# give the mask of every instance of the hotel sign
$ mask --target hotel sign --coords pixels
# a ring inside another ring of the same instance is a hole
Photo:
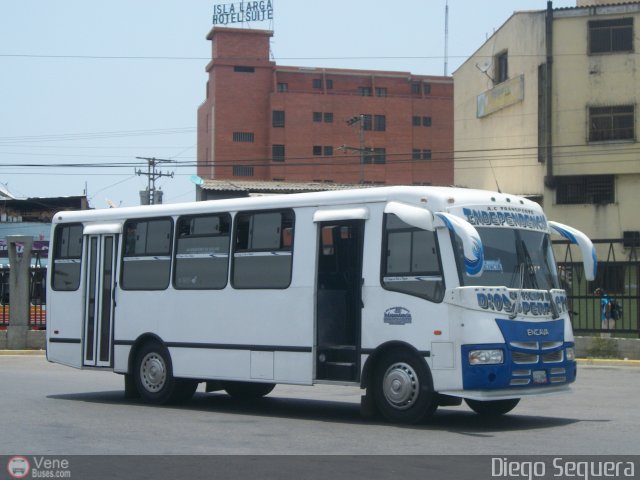
[[[481,118],[507,107],[520,102],[524,100],[524,75],[519,76],[505,81],[497,85],[492,89],[482,93],[477,98],[477,118]]]
[[[218,5],[214,5],[213,18],[213,25],[225,25],[239,23],[264,21],[269,20],[273,20],[273,0],[260,0],[258,1],[242,1],[238,3],[234,3]]]

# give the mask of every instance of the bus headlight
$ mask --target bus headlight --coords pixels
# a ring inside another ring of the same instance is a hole
[[[567,361],[575,361],[575,351],[573,347],[568,347],[567,346],[565,355]]]
[[[469,352],[469,362],[471,365],[502,364],[503,362],[503,351],[499,349],[493,350],[475,350]]]

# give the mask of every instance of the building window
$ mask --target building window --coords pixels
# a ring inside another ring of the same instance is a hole
[[[358,95],[363,96],[372,96],[372,91],[371,87],[358,87]]]
[[[251,66],[234,66],[234,72],[245,73],[253,73],[255,72],[255,68]]]
[[[322,112],[313,112],[313,122],[322,122]]]
[[[556,204],[606,204],[614,202],[614,175],[591,175],[589,176],[563,176],[557,177],[556,200]]]
[[[315,89],[322,89],[322,79],[313,79],[312,82],[312,87]]]
[[[422,126],[429,127],[431,127],[432,123],[432,118],[429,116],[426,116],[422,117]]]
[[[412,159],[415,160],[431,160],[432,156],[432,153],[430,149],[413,149],[412,152]]]
[[[83,234],[83,227],[81,224],[57,225],[54,236],[53,255],[52,287],[55,291],[74,291],[79,288],[81,276],[81,265]]]
[[[421,95],[422,91],[421,90],[421,83],[419,82],[412,82],[411,87],[411,93],[414,95]]]
[[[634,105],[628,105],[626,106],[598,107],[589,107],[589,141],[594,142],[614,140],[634,140]]]
[[[273,144],[272,147],[272,161],[280,162],[284,162],[285,160],[285,145],[279,144]]]
[[[419,116],[413,116],[412,119],[412,125],[415,126],[420,126],[421,124],[421,117]]]
[[[366,152],[363,157],[362,160],[364,164],[386,164],[386,148],[373,148]]]
[[[382,271],[382,285],[386,289],[424,298],[434,302],[442,301],[445,291],[444,279],[439,259],[437,237],[436,233],[424,230],[407,224],[393,214],[386,214],[384,221]]]
[[[376,96],[379,97],[386,97],[387,95],[387,88],[385,87],[377,87],[375,88]]]
[[[331,112],[325,112],[324,115],[324,122],[327,123],[333,123],[333,113]]]
[[[255,288],[283,289],[288,287],[291,281],[294,229],[294,212],[289,210],[265,212],[240,212],[236,217],[235,237],[232,275],[234,288],[250,289]]]
[[[272,126],[275,128],[281,128],[285,127],[285,111],[275,110],[272,113]]]
[[[386,131],[386,116],[384,115],[375,115],[374,118],[374,131]]]
[[[250,177],[254,176],[254,167],[250,166],[233,166],[233,176],[238,177]]]
[[[167,218],[160,219],[126,221],[123,229],[125,233],[121,285],[124,290],[163,290],[168,287],[170,278],[171,260],[172,220]]]
[[[323,149],[323,155],[326,156],[333,156],[333,146],[324,146]]]
[[[326,85],[326,89],[330,90],[333,89],[333,80],[331,79],[326,79],[325,84]]]
[[[312,148],[312,152],[314,156],[321,156],[322,154],[322,146],[318,145],[314,145]]]
[[[633,52],[633,18],[623,18],[621,19],[590,21],[588,22],[589,38],[589,53],[594,54],[620,52]]]
[[[424,82],[423,85],[423,90],[425,95],[427,95],[431,94],[431,84],[426,82]]]
[[[243,142],[250,143],[254,142],[254,133],[252,132],[233,132],[232,137],[233,141],[236,142]]]
[[[368,131],[372,130],[372,124],[373,116],[370,114],[364,114],[361,116],[361,120],[363,125],[363,130]]]
[[[494,65],[495,65],[494,82],[497,84],[504,82],[508,79],[508,53],[509,52],[505,51],[500,53],[495,56]]]
[[[222,289],[227,285],[231,218],[227,213],[220,215],[207,215],[180,217],[177,226],[174,283],[175,289]]]
[[[277,92],[282,93],[284,93],[288,92],[288,83],[277,83]]]

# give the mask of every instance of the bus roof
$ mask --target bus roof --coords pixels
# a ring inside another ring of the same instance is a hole
[[[335,206],[392,201],[397,201],[424,206],[433,211],[445,211],[453,207],[474,206],[494,206],[502,208],[526,208],[542,215],[542,208],[536,203],[523,197],[491,191],[450,187],[412,186],[388,186],[345,190],[249,197],[207,201],[93,210],[57,212],[53,219],[53,223],[113,221],[119,219],[206,213],[220,211],[234,211],[252,209],[265,210],[283,208]]]

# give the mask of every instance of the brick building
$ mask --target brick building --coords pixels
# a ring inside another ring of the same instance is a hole
[[[212,60],[208,65],[207,97],[198,110],[198,175],[206,181],[200,188],[200,199],[210,180],[301,182],[352,184],[410,184],[447,185],[453,184],[453,82],[451,77],[414,75],[406,72],[357,70],[278,66],[270,58],[270,41],[273,31],[215,27],[207,37],[212,43]]]

